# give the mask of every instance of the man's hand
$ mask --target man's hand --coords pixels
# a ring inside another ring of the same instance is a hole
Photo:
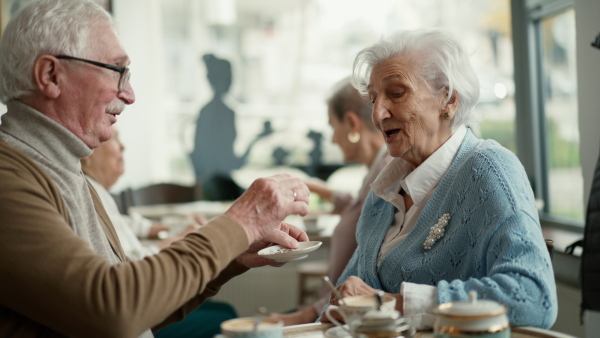
[[[287,247],[297,247],[298,242],[308,241],[308,237],[304,231],[288,223],[282,222],[280,225],[279,229],[274,229],[271,233],[267,235],[265,239],[251,244],[248,250],[236,258],[239,263],[249,268],[259,267],[267,265],[279,267],[286,263],[278,263],[271,259],[264,258],[258,255],[257,252],[266,247],[277,244]]]
[[[297,239],[291,238],[285,231],[281,234],[273,236],[272,232],[277,229],[281,230],[281,221],[290,214],[298,214],[304,217],[308,212],[308,200],[310,192],[307,187],[302,181],[287,174],[283,174],[255,180],[245,193],[236,200],[225,214],[233,219],[243,226],[245,230],[251,245],[261,242],[273,242],[291,248],[297,248]]]

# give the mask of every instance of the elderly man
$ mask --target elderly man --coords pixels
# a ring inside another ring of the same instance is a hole
[[[287,176],[277,176],[258,180],[232,206],[227,212],[156,255],[134,262],[127,259],[98,196],[85,179],[80,167],[80,159],[91,154],[93,149],[111,137],[111,126],[127,104],[132,104],[135,99],[129,80],[129,59],[118,38],[110,15],[91,0],[44,0],[33,2],[16,14],[8,24],[0,42],[0,99],[9,107],[0,124],[0,300],[0,336],[60,336],[117,337],[152,336],[150,329],[158,329],[183,317],[209,297],[215,294],[223,283],[252,267],[278,264],[255,253],[271,241],[291,248],[308,238],[304,232],[281,221],[289,214],[306,214],[309,191],[301,181]]]

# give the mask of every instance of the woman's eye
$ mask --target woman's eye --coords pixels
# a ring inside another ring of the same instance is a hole
[[[370,96],[369,99],[372,104],[376,103],[375,102],[376,97],[372,96]]]
[[[393,92],[392,94],[391,92],[391,96],[394,98],[398,98],[403,97],[401,96],[405,93],[403,92]]]

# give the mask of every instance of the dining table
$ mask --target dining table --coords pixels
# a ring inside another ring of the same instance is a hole
[[[284,337],[305,338],[320,338],[324,337],[329,338],[342,338],[342,336],[329,333],[334,326],[332,323],[311,323],[309,324],[305,324],[286,326],[283,331]],[[511,338],[575,338],[574,336],[550,330],[531,327],[511,327]],[[417,331],[413,338],[434,338],[435,336],[432,330],[426,330],[422,331]]]
[[[133,206],[129,208],[129,214],[138,214],[146,218],[166,224],[171,225],[174,233],[183,229],[189,222],[189,217],[195,215],[203,215],[207,220],[225,213],[233,203],[233,201],[215,201],[201,200],[192,202]],[[321,240],[329,238],[339,221],[340,215],[330,214],[330,206],[316,205],[309,208],[309,212],[307,216],[290,215],[283,220],[286,222],[292,224],[306,231],[309,236],[312,240]]]
[[[159,221],[163,221],[167,218],[185,217],[191,215],[201,214],[209,218],[211,218],[223,214],[232,205],[233,201],[213,201],[202,200],[193,202],[162,204],[131,206],[129,209],[129,213],[136,213],[146,218]]]

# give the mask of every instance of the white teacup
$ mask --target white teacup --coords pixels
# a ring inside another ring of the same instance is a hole
[[[332,311],[336,311],[341,315],[350,331],[352,331],[354,327],[360,323],[360,321],[367,312],[377,309],[377,302],[373,296],[365,295],[358,296],[346,297],[339,302],[340,306],[332,305],[327,307],[325,314],[332,323],[345,329],[347,328],[333,316]],[[391,312],[395,311],[396,299],[388,294],[383,297],[383,303],[381,307],[381,312]]]
[[[281,319],[273,318],[262,318],[254,332],[255,318],[253,317],[244,317],[242,318],[238,318],[225,321],[220,325],[221,329],[221,333],[220,337],[235,338],[283,338],[283,322]]]

